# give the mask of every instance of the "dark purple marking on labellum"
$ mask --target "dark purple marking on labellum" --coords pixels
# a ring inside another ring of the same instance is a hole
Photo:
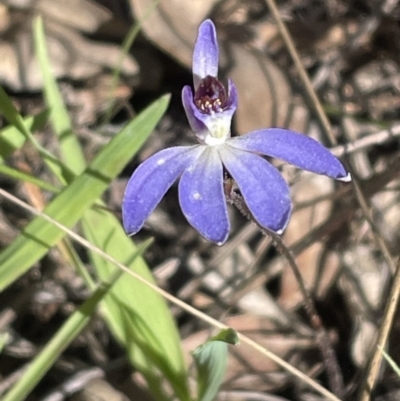
[[[217,112],[222,112],[226,106],[227,100],[227,96],[225,88],[223,84],[216,78],[211,76],[207,76],[207,77],[201,80],[199,85],[195,93],[194,98],[194,102],[197,108],[202,112],[207,114],[211,114]]]

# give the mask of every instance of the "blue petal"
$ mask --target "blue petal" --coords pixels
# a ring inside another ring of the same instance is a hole
[[[192,130],[198,135],[200,139],[203,139],[206,134],[208,130],[202,120],[198,118],[199,112],[193,101],[193,96],[192,89],[188,86],[184,86],[182,93],[182,101],[185,112]]]
[[[146,219],[150,215],[177,178],[197,159],[204,150],[203,146],[198,145],[192,146],[173,147],[163,150],[155,154],[140,165],[135,171],[129,181],[126,188],[122,206],[122,216],[124,228],[128,235],[132,235],[138,232],[142,227]]]
[[[208,19],[200,25],[197,39],[195,44],[193,56],[193,68],[194,86],[196,89],[201,79],[208,76],[217,77],[218,71],[218,64],[219,52],[216,31],[215,27],[212,21]]]
[[[305,135],[284,129],[274,128],[255,131],[229,140],[229,145],[239,149],[254,152],[281,159],[298,167],[318,174],[322,174],[338,180],[347,181],[351,181],[351,176],[345,169],[342,164],[330,151],[313,139]]]
[[[233,148],[225,145],[220,147],[219,150],[223,164],[236,182],[243,196],[247,206],[255,219],[261,226],[274,232],[281,234],[286,227],[291,213],[291,207],[290,192],[287,184],[278,171],[269,163],[261,157],[255,154]]]
[[[229,79],[228,82],[228,99],[227,106],[229,109],[233,109],[233,112],[235,112],[237,107],[238,101],[238,95],[237,90],[235,85],[231,79]]]
[[[230,226],[225,198],[223,188],[223,168],[217,151],[215,147],[208,147],[190,168],[185,171],[182,176],[179,185],[179,199],[182,210],[189,223],[195,228],[207,239],[222,245],[228,238]]]

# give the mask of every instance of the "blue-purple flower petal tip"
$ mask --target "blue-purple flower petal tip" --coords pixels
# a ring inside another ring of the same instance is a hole
[[[208,76],[217,77],[218,73],[219,50],[218,46],[216,30],[213,23],[209,18],[200,25],[197,38],[194,47],[192,68],[195,90],[197,88],[200,81]]]
[[[218,45],[215,27],[211,20],[206,20],[200,25],[197,39],[194,47],[193,64],[194,91],[188,86],[183,87],[182,101],[190,125],[199,143],[193,146],[180,146],[162,150],[148,159],[138,167],[128,182],[122,206],[122,217],[125,230],[129,235],[133,235],[143,227],[145,221],[161,200],[168,189],[179,179],[179,202],[184,215],[192,226],[206,239],[221,245],[227,240],[230,228],[225,197],[230,195],[225,192],[224,171],[235,181],[252,217],[260,226],[277,234],[282,234],[288,224],[292,208],[289,188],[279,172],[262,156],[267,156],[281,159],[302,169],[327,176],[340,181],[349,182],[351,177],[342,164],[331,152],[314,140],[302,134],[285,129],[273,128],[254,131],[242,136],[231,138],[231,121],[237,106],[237,93],[234,83],[228,80],[228,90],[218,78]]]
[[[344,182],[351,182],[352,179],[351,174],[352,173],[347,172],[349,173],[345,173],[347,174],[341,177],[338,177],[337,180]]]

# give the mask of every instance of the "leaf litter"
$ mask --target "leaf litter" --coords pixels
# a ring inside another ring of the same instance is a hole
[[[169,111],[137,157],[110,189],[105,199],[118,216],[122,190],[130,174],[141,161],[165,146],[190,143],[190,132],[181,110],[179,95],[182,86],[189,83],[192,48],[198,25],[209,16],[217,25],[222,48],[222,72],[237,83],[240,101],[235,123],[236,135],[263,127],[276,125],[303,131],[325,144],[327,140],[313,115],[297,74],[264,2],[260,0],[244,2],[232,0],[202,2],[163,0],[143,24],[143,29],[124,64],[119,85],[122,100],[111,121],[99,132],[107,98],[106,83],[121,54],[120,44],[131,22],[143,17],[153,3],[149,0],[91,2],[80,0],[69,2],[69,13],[47,6],[45,2],[20,2],[9,0],[0,6],[0,29],[2,54],[9,54],[0,64],[0,80],[20,109],[27,114],[42,107],[40,86],[32,49],[22,59],[17,56],[18,43],[30,48],[30,16],[33,11],[47,14],[50,52],[56,76],[60,78],[75,125],[89,158],[120,125],[149,101],[166,92],[172,92],[173,97]],[[232,235],[224,247],[219,248],[204,241],[186,223],[177,206],[177,190],[172,188],[152,218],[135,239],[141,240],[154,235],[155,243],[145,256],[163,287],[210,315],[247,334],[310,376],[328,386],[322,357],[315,340],[315,333],[305,315],[303,297],[285,259],[280,256],[270,239],[264,237],[235,210],[230,208]],[[274,161],[291,185],[295,211],[282,241],[294,252],[298,267],[313,298],[337,356],[347,390],[346,399],[353,399],[360,389],[360,376],[366,367],[374,346],[389,291],[391,273],[350,189],[345,191],[332,182],[300,172]],[[332,125],[342,153],[346,146],[385,130],[396,132],[399,126],[400,80],[398,49],[400,6],[394,1],[372,6],[359,2],[332,1],[322,2],[286,0],[278,5]],[[51,252],[1,295],[0,330],[9,336],[0,360],[0,392],[4,393],[18,378],[24,366],[66,318],[88,295],[81,278],[75,273],[57,250]],[[82,379],[74,392],[65,395],[86,399],[85,386],[118,388],[117,399],[129,399],[144,383],[123,360],[124,354],[99,316],[91,326],[74,342],[31,396],[32,400],[56,394],[68,381]],[[381,238],[386,242],[394,262],[399,256],[399,169],[392,167],[399,157],[399,140],[389,135],[385,141],[354,151],[348,156],[354,173],[359,178]],[[231,351],[222,397],[237,399],[271,399],[301,400],[311,396],[308,389],[274,364],[244,346]],[[203,323],[174,308],[190,365],[189,352],[213,334]],[[0,244],[3,249],[29,219],[2,199],[1,204]],[[27,164],[34,175],[49,179],[32,149],[24,147],[7,159],[7,165],[17,167]],[[386,400],[400,391],[395,374],[386,365],[379,376],[375,399]],[[31,202],[40,198],[26,185],[0,174],[0,186]],[[396,363],[400,362],[400,350],[396,343],[400,328],[395,322],[387,350]],[[46,128],[40,135],[46,146],[56,146],[49,138],[51,134]],[[110,35],[109,21],[118,22],[119,31]],[[101,373],[85,376],[85,371],[98,368]],[[156,65],[153,79],[147,63]],[[47,202],[51,195],[45,192],[42,202]],[[76,249],[85,261],[85,251]],[[133,11],[130,16],[120,9]]]

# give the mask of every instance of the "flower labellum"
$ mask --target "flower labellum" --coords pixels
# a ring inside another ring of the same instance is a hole
[[[198,145],[173,147],[159,151],[140,165],[133,174],[127,185],[122,206],[123,225],[128,235],[136,234],[168,190],[179,177],[179,200],[181,208],[188,221],[206,239],[221,245],[227,240],[230,229],[227,207],[224,191],[224,168],[235,181],[253,218],[260,226],[280,235],[287,226],[292,208],[289,187],[277,169],[262,156],[267,156],[281,159],[302,169],[343,181],[350,181],[351,178],[341,163],[331,152],[314,140],[302,134],[285,129],[273,128],[257,130],[238,137],[231,137],[231,121],[237,106],[237,93],[234,83],[229,79],[227,89],[218,78],[218,64],[219,52],[215,27],[211,20],[206,20],[200,25],[193,56],[193,67],[194,93],[189,85],[182,89],[182,101],[190,125],[198,141]]]

